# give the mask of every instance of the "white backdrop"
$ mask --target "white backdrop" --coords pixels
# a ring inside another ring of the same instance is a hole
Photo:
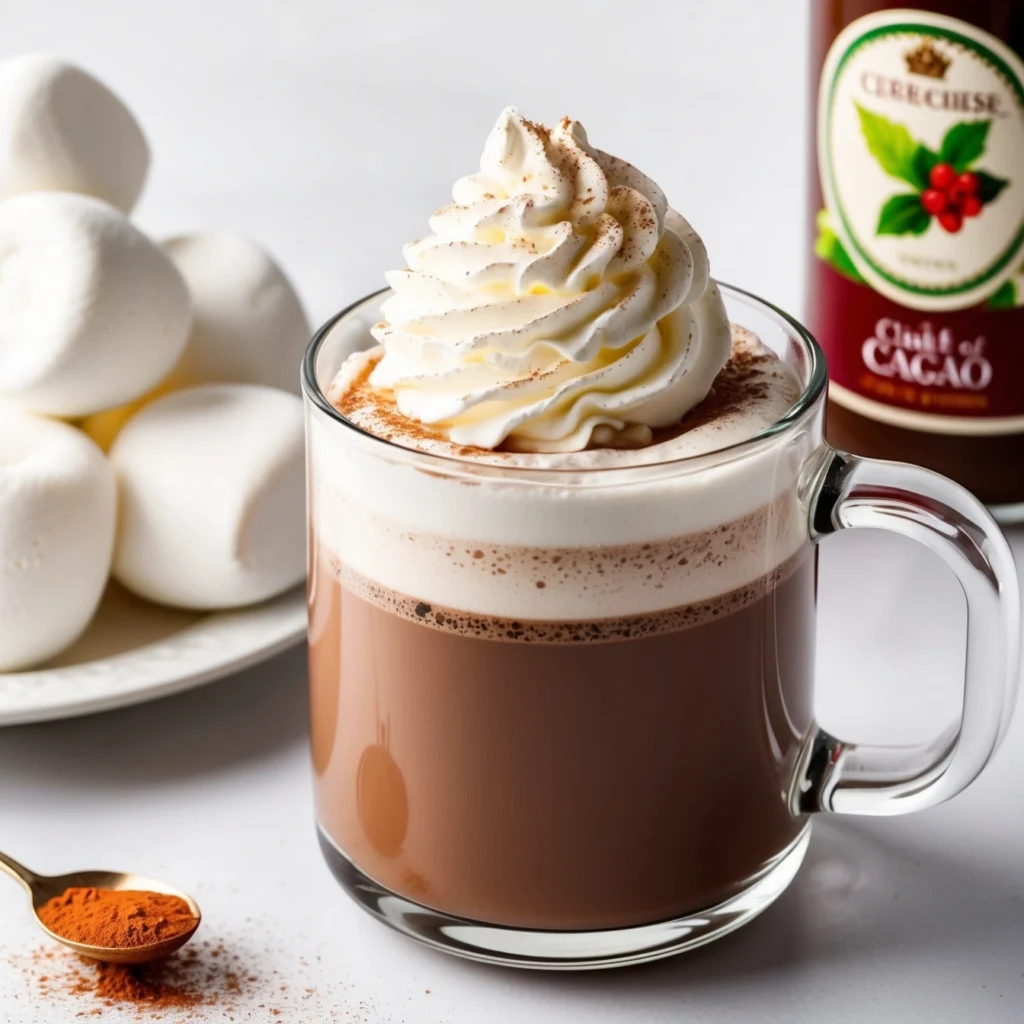
[[[583,122],[595,144],[634,162],[654,178],[706,239],[715,275],[795,308],[800,299],[803,211],[807,0],[520,0],[506,4],[463,0],[53,0],[21,3],[4,3],[0,56],[41,48],[77,61],[106,80],[132,107],[152,142],[153,168],[136,220],[155,235],[214,224],[236,227],[267,243],[294,275],[316,321],[380,282],[382,269],[398,265],[400,245],[424,232],[427,213],[445,201],[454,178],[475,169],[485,136],[504,105],[517,104],[531,119],[550,120],[567,114]]]
[[[128,101],[150,136],[155,165],[136,219],[155,236],[217,224],[239,229],[266,243],[292,274],[315,322],[382,282],[382,270],[399,265],[401,244],[420,234],[458,175],[474,170],[487,130],[507,103],[542,121],[569,114],[582,121],[596,145],[633,161],[657,181],[706,239],[715,274],[801,313],[805,232],[808,0],[520,0],[516,3],[445,0],[6,0],[0,22],[0,57],[37,48],[55,51],[97,73]],[[42,871],[120,865],[167,876],[199,897],[207,935],[244,951],[262,980],[251,987],[249,1020],[264,1020],[278,982],[313,989],[293,1023],[407,1021],[431,1024],[618,1024],[622,1022],[887,1022],[1020,1021],[1024,1012],[1024,716],[1019,717],[992,769],[969,793],[947,806],[899,821],[820,821],[804,871],[776,908],[737,937],[670,964],[596,977],[556,978],[488,970],[440,958],[386,932],[343,900],[320,861],[312,832],[303,700],[303,655],[297,651],[231,680],[180,697],[76,722],[0,730],[0,844]],[[821,559],[820,710],[825,725],[867,740],[926,738],[956,709],[962,658],[963,605],[945,568],[904,544],[870,535],[832,539]],[[0,884],[0,1017],[6,1024],[63,1021],[7,961],[36,940],[18,890]],[[259,886],[272,905],[255,917],[246,896]]]

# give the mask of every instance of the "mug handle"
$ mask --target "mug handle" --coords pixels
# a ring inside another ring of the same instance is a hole
[[[929,743],[894,746],[867,745],[844,742],[816,726],[805,741],[790,796],[790,809],[797,814],[822,811],[875,815],[897,815],[933,806],[959,793],[978,776],[999,745],[1009,725],[1016,694],[1020,646],[1020,594],[1013,557],[1005,537],[982,504],[969,491],[938,474],[920,467],[856,457],[826,445],[806,478],[805,487],[811,537],[814,542],[840,530],[866,527],[885,530],[915,539],[939,555],[954,572],[966,596],[968,612],[964,693],[961,718]]]

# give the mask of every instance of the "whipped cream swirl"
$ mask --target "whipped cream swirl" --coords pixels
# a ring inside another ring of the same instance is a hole
[[[486,143],[479,172],[455,183],[452,203],[430,219],[431,235],[404,248],[408,268],[386,275],[394,294],[381,307],[385,320],[372,329],[384,349],[368,380],[373,388],[391,392],[398,412],[461,445],[539,452],[570,452],[592,447],[638,447],[650,443],[653,429],[674,425],[705,396],[730,354],[731,333],[721,296],[711,278],[705,246],[687,222],[669,208],[662,189],[631,165],[590,146],[582,126],[566,118],[552,130],[525,120],[514,107],[504,110]]]

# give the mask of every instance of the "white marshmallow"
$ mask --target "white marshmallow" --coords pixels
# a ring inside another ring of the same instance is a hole
[[[116,514],[116,483],[112,467],[97,447],[84,434],[67,425],[0,405],[0,671],[15,671],[47,659],[73,642],[89,623],[105,587],[114,545]]]
[[[66,193],[31,193],[0,203],[0,394],[26,409],[66,417],[82,416],[132,400],[158,383],[173,367],[184,348],[192,318],[187,286],[167,255],[114,208],[94,198]]]
[[[212,231],[169,239],[163,245],[185,279],[193,298],[194,320],[190,340],[175,375],[182,383],[233,382],[262,384],[299,394],[299,366],[310,335],[310,326],[293,287],[273,259],[255,243],[242,236],[226,231]]]
[[[117,579],[129,589],[156,602],[196,609],[228,608],[261,601],[301,581],[305,570],[303,417],[300,399],[278,390],[255,385],[213,384],[186,388],[161,397],[135,414],[119,434],[110,452],[120,483],[121,519],[113,570]]]
[[[149,150],[145,137],[129,109],[101,82],[81,69],[48,54],[28,54],[0,62],[0,199],[37,190],[78,192],[101,198],[129,213],[144,186],[149,164]]]

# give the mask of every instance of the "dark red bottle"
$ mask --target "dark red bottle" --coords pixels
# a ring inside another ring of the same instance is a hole
[[[813,250],[810,272],[809,325],[826,350],[830,371],[829,439],[861,454],[924,464],[960,481],[1006,519],[1024,518],[1024,59],[1024,0],[944,0],[918,9],[870,0],[816,0],[812,5],[812,71],[814,95]]]

